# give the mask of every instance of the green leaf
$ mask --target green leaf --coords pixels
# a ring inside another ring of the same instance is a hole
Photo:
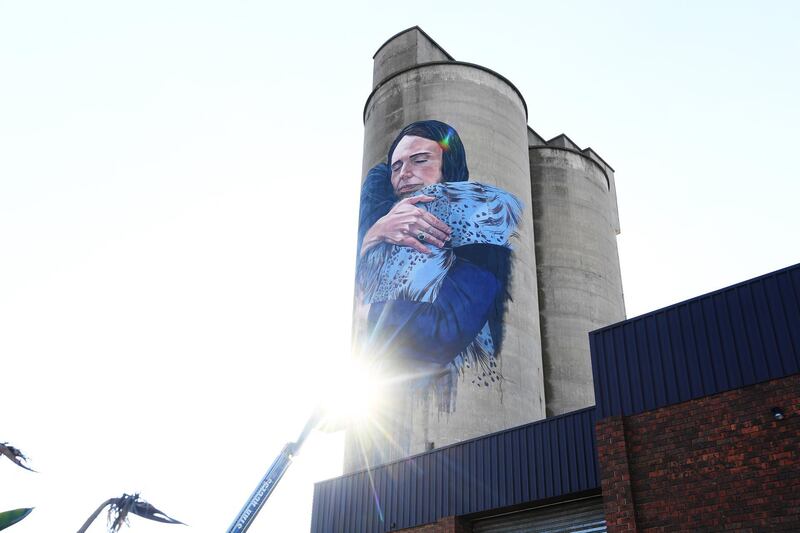
[[[0,513],[0,530],[5,529],[18,522],[25,518],[26,516],[32,512],[33,508],[22,508]]]

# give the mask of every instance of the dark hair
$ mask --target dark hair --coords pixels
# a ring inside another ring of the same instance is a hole
[[[362,185],[360,201],[357,253],[360,253],[362,242],[366,232],[382,217],[388,213],[397,200],[390,181],[391,171],[389,165],[380,162],[369,171]]]
[[[393,153],[401,139],[406,136],[415,136],[425,138],[437,142],[443,151],[442,166],[442,181],[449,182],[467,181],[469,176],[464,146],[456,130],[448,124],[435,120],[426,120],[412,123],[404,127],[399,133],[393,142],[388,152],[387,163],[390,167]]]
[[[362,185],[360,206],[357,250],[360,251],[364,236],[377,220],[387,214],[393,205],[398,201],[391,184],[391,157],[399,141],[407,135],[422,137],[437,142],[443,148],[442,171],[442,180],[448,182],[467,181],[469,176],[464,147],[456,130],[447,124],[436,120],[428,120],[411,123],[403,128],[392,143],[387,156],[388,163],[379,163],[369,171]]]

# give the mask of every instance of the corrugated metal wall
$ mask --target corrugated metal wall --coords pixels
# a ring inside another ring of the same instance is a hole
[[[590,338],[598,419],[613,415],[629,415],[789,375],[800,371],[800,264],[592,332]]]
[[[390,464],[321,482],[315,486],[311,533],[373,533],[390,531],[435,522],[442,517],[468,514],[599,489],[594,433],[595,409],[588,408],[446,447]]]

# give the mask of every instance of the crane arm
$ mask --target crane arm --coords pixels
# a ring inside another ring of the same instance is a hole
[[[299,452],[301,447],[311,431],[319,422],[321,415],[317,410],[308,420],[297,440],[286,444],[278,456],[272,464],[226,533],[243,533],[251,526],[256,516],[272,493],[276,486],[291,464],[292,460]]]

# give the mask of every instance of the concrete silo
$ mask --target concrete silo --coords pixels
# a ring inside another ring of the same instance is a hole
[[[466,149],[471,180],[498,186],[514,194],[525,205],[517,237],[513,242],[512,275],[509,286],[511,298],[505,316],[505,340],[498,361],[505,380],[501,386],[479,388],[472,384],[472,376],[465,374],[458,382],[455,409],[450,413],[440,413],[432,402],[409,402],[397,409],[412,420],[405,435],[389,435],[389,440],[404,443],[372,460],[390,460],[545,417],[542,365],[539,333],[535,252],[530,200],[531,184],[529,172],[526,105],[518,90],[502,76],[481,66],[456,61],[416,26],[394,36],[383,45],[374,56],[373,92],[368,97],[364,111],[365,132],[363,174],[386,157],[388,147],[402,127],[414,121],[434,119],[448,123],[458,131]],[[350,471],[361,467],[363,454],[374,455],[361,449],[350,431],[346,447],[345,470]]]
[[[374,55],[373,88],[364,108],[365,134],[362,177],[377,163],[385,161],[389,146],[402,127],[416,121],[434,119],[450,124],[459,132],[468,156],[469,180],[496,186],[514,194],[524,205],[513,246],[510,298],[504,320],[504,340],[498,359],[503,380],[500,386],[476,387],[467,373],[457,383],[454,409],[443,413],[432,397],[424,401],[403,396],[402,390],[393,391],[391,417],[403,423],[385,423],[379,431],[348,431],[345,454],[345,472],[422,452],[594,404],[588,332],[625,318],[616,236],[619,230],[613,169],[591,149],[582,150],[563,134],[547,142],[527,126],[528,108],[519,91],[505,77],[478,65],[456,61],[425,33],[415,26],[390,38]],[[366,321],[356,313],[354,324],[355,336]]]
[[[591,149],[582,150],[564,134],[560,135],[546,142],[533,131],[529,130],[529,148],[535,234],[541,334],[545,377],[545,392],[548,417],[594,405],[592,373],[587,332],[623,320],[625,313],[616,236],[620,232],[613,170]]]

